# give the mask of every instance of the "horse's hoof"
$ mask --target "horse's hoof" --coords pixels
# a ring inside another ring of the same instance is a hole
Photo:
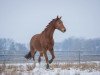
[[[38,63],[42,62],[41,61],[41,59],[38,59]]]
[[[49,64],[51,64],[53,60],[52,58],[50,61],[49,59]]]
[[[47,64],[46,67],[46,69],[50,69],[49,64]]]

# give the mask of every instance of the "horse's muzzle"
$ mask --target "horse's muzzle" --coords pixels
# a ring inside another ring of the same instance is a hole
[[[60,31],[65,32],[66,32],[66,29],[64,28]]]

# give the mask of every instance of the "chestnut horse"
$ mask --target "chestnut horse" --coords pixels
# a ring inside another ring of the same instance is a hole
[[[49,64],[52,63],[53,59],[55,58],[53,46],[54,46],[54,43],[53,34],[56,28],[57,29],[61,31],[61,32],[65,32],[66,30],[66,28],[64,26],[62,21],[61,20],[61,16],[60,19],[57,15],[57,18],[53,19],[46,27],[44,30],[43,32],[42,30],[42,33],[34,35],[31,39],[30,44],[30,50],[28,54],[26,55],[25,56],[26,59],[31,59],[32,57],[34,61],[34,56],[37,50],[38,52],[39,50],[40,55],[38,59],[39,64],[41,60],[41,56],[45,55],[44,56],[47,64],[46,67],[48,70],[49,68]],[[45,52],[49,51],[52,56],[52,57],[49,61],[48,58],[47,53]]]

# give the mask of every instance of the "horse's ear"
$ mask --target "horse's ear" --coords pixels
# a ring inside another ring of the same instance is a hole
[[[57,20],[59,18],[57,14]]]
[[[57,14],[56,20],[60,19],[59,18]]]
[[[61,19],[63,17],[61,16],[59,19]]]

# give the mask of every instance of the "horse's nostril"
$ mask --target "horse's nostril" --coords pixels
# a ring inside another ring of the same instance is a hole
[[[64,32],[66,32],[66,29],[64,29]]]

